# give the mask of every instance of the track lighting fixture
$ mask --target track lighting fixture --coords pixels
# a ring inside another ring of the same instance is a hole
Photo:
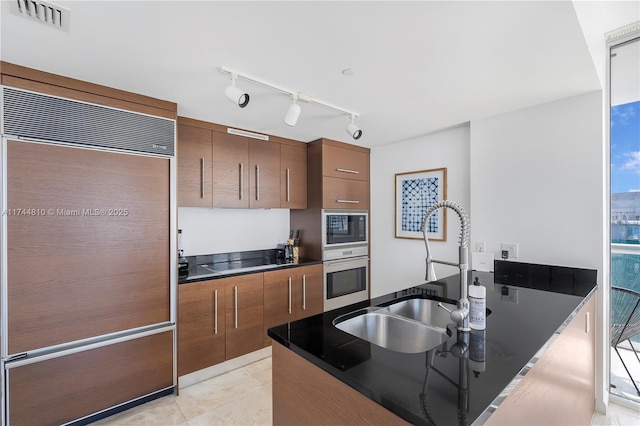
[[[362,135],[362,131],[358,126],[354,124],[354,116],[352,115],[349,117],[351,118],[351,122],[346,126],[346,130],[348,134],[356,140],[358,140]]]
[[[292,127],[296,125],[298,119],[301,113],[301,108],[297,101],[301,101],[315,104],[333,110],[350,117],[351,121],[347,126],[347,131],[353,139],[358,140],[362,135],[362,130],[354,124],[354,118],[359,116],[357,113],[314,98],[307,94],[290,90],[255,77],[246,74],[240,73],[225,66],[221,66],[219,71],[231,75],[232,84],[225,89],[225,93],[228,98],[243,108],[249,103],[249,95],[235,86],[235,80],[239,78],[285,94],[292,98],[292,102],[287,111],[283,120],[285,124]]]
[[[301,109],[300,105],[296,103],[297,96],[292,96],[292,103],[289,107],[283,121],[289,126],[294,127],[296,124],[301,112]]]
[[[250,98],[249,94],[244,92],[235,85],[237,74],[231,72],[231,85],[225,89],[225,94],[228,99],[233,102],[237,104],[240,108],[244,108],[248,105]]]

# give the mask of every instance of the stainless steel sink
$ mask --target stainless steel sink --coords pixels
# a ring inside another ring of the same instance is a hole
[[[415,298],[406,300],[390,305],[386,308],[389,312],[398,315],[418,321],[422,323],[441,328],[446,330],[447,324],[451,323],[450,314],[444,309],[438,306],[439,301],[428,299]],[[447,308],[455,309],[455,303]]]
[[[437,307],[438,301],[419,299],[411,299],[385,307],[375,307],[364,310],[359,314],[350,313],[336,318],[333,323],[338,329],[384,348],[403,353],[418,353],[427,351],[436,347],[448,340],[449,336],[446,329],[449,318],[447,311]],[[442,315],[439,311],[445,312]]]
[[[368,312],[338,323],[334,325],[339,329],[369,342],[394,351],[406,353],[418,353],[427,351],[438,346],[447,340],[448,336],[445,330],[385,312]]]

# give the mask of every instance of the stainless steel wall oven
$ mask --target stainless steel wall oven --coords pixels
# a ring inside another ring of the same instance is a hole
[[[322,210],[322,241],[323,247],[322,256],[324,263],[324,310],[326,311],[369,299],[368,218],[368,212],[355,210]]]

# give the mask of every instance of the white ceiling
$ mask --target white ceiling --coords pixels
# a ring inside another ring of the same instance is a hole
[[[179,103],[179,115],[305,141],[326,137],[369,147],[410,139],[486,116],[600,89],[599,70],[593,65],[594,50],[604,49],[603,33],[638,20],[640,1],[587,2],[600,5],[600,18],[592,13],[581,22],[571,1],[408,1],[227,2],[217,1],[52,1],[71,10],[71,31],[60,31],[9,13],[9,0],[1,1],[1,60]],[[347,117],[312,104],[302,104],[302,114],[295,129],[281,122],[290,101],[286,96],[243,81],[237,83],[251,94],[251,103],[242,110],[227,100],[222,93],[231,80],[217,69],[223,65],[361,114],[356,121],[365,135],[356,143],[346,134]],[[347,67],[355,70],[355,75],[347,77],[340,72]]]

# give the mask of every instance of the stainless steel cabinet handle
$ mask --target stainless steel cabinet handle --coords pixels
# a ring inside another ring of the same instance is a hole
[[[286,170],[286,201],[289,202],[290,202],[290,170],[288,167]]]
[[[302,280],[303,295],[302,304],[302,309],[305,310],[306,310],[306,275],[303,275]]]
[[[259,201],[260,197],[260,170],[259,165],[257,165],[255,166],[256,186],[256,201]]]
[[[357,200],[336,200],[337,203],[345,203],[354,204],[358,204],[361,202]]]
[[[588,334],[590,330],[590,312],[586,312],[585,317],[585,333]]]
[[[336,168],[336,171],[348,173],[355,174],[359,174],[360,172],[356,170],[344,169],[340,168]]]
[[[290,276],[288,279],[288,313],[291,314],[292,312],[292,279]]]
[[[200,162],[201,170],[201,195],[200,193],[201,198],[204,198],[205,177],[205,159],[203,158],[202,157]]]
[[[238,327],[238,287],[236,286],[234,286],[234,317],[235,325],[234,323],[236,330]]]
[[[214,334],[218,334],[218,290],[215,290],[214,293]]]
[[[243,177],[243,163],[239,163],[239,200],[243,200],[243,186],[244,182]]]

